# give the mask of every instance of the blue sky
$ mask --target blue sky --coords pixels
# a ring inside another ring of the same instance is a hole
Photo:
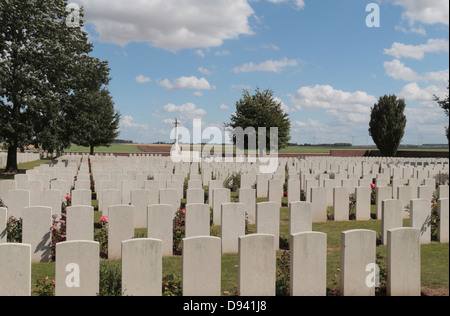
[[[244,89],[272,89],[290,117],[292,124],[292,141],[300,143],[322,143],[353,142],[357,145],[373,144],[368,132],[370,109],[381,95],[393,94],[406,99],[408,123],[404,143],[447,143],[444,127],[448,125],[448,119],[432,99],[435,94],[441,97],[446,96],[449,74],[449,2],[445,0],[313,0],[79,0],[74,2],[85,8],[86,28],[94,45],[94,56],[109,61],[112,80],[109,87],[122,118],[120,138],[146,143],[160,141],[170,141],[171,121],[178,117],[186,128],[191,128],[193,118],[200,118],[204,127],[221,127],[228,122]],[[377,2],[380,9],[380,27],[370,29],[366,24],[366,5]]]

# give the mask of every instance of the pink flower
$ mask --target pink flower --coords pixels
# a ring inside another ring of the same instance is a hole
[[[371,186],[372,189],[375,189],[376,187],[376,185],[372,183]]]
[[[108,223],[108,219],[109,220],[107,216],[102,216],[100,220],[102,223]]]
[[[66,200],[70,200],[71,199],[71,195],[68,194],[65,196]]]

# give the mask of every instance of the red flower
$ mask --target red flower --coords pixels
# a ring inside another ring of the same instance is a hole
[[[65,196],[66,200],[70,200],[71,199],[71,195],[68,194]]]
[[[285,197],[287,196],[287,192],[285,191],[283,191],[284,198]]]
[[[181,212],[184,216],[186,213],[185,209],[182,209]]]
[[[372,189],[375,189],[376,187],[376,185],[372,183],[371,186]]]
[[[109,218],[106,216],[102,216],[100,220],[102,223],[108,223]]]

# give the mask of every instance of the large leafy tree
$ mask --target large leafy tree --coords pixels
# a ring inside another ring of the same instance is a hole
[[[104,89],[92,92],[87,92],[80,94],[75,97],[75,106],[73,110],[79,113],[72,113],[76,119],[70,121],[69,125],[73,139],[74,144],[91,148],[89,153],[93,156],[95,147],[102,146],[110,146],[119,134],[118,127],[119,129],[120,115],[115,109],[115,105],[108,89]]]
[[[449,95],[447,95],[445,99],[441,100],[439,97],[435,96],[434,98],[435,100],[445,112],[448,118],[449,114],[450,106]],[[446,127],[446,135],[448,139],[449,145],[450,145],[449,131],[449,127]],[[449,89],[449,86],[446,88]]]
[[[404,111],[406,106],[405,99],[398,99],[395,95],[385,96],[379,98],[379,102],[372,108],[370,124],[369,125],[369,132],[378,148],[382,154],[387,157],[394,157],[397,155],[398,149],[403,138],[407,121]]]
[[[67,0],[1,0],[0,5],[0,138],[4,139],[8,147],[8,155],[6,172],[17,173],[17,150],[29,145],[41,146],[45,149],[51,150],[63,148],[69,144],[71,135],[65,130],[65,114],[75,93],[83,89],[99,90],[102,85],[108,83],[109,70],[106,63],[88,55],[92,50],[92,44],[88,43],[87,33],[82,30],[83,23],[68,25],[65,20],[71,12],[66,11]]]
[[[290,133],[291,123],[288,114],[283,111],[281,103],[274,98],[274,92],[269,89],[262,91],[256,89],[255,94],[251,95],[247,90],[244,90],[242,98],[236,103],[236,111],[231,117],[231,123],[225,124],[225,127],[231,132],[233,142],[240,149],[248,149],[248,134],[241,143],[237,138],[236,130],[241,127],[244,131],[248,128],[253,128],[256,133],[256,144],[259,144],[258,133],[258,128],[264,128],[266,132],[266,150],[270,151],[270,128],[278,128],[278,149],[282,149],[287,147],[291,138]],[[243,143],[245,148],[240,148]]]

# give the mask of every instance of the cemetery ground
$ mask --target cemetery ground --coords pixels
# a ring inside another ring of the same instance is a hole
[[[341,233],[348,230],[359,229],[366,229],[376,231],[379,235],[381,231],[381,220],[336,222],[331,220],[325,223],[313,224],[313,231],[327,233],[327,291],[329,296],[339,295],[340,281],[341,247]],[[432,243],[427,245],[421,245],[421,269],[422,295],[429,296],[449,296],[449,244]],[[282,268],[289,265],[289,256],[286,255],[289,232],[289,210],[286,206],[287,200],[283,198],[284,207],[281,207],[280,218],[280,240],[281,250],[277,254],[277,287],[281,291],[289,287],[284,286],[289,279],[289,271]],[[227,254],[222,256],[222,295],[227,296],[237,295],[238,285],[238,254]],[[47,277],[50,281],[55,278],[55,263],[39,263],[32,265],[32,295],[38,295],[38,289],[37,282]],[[163,258],[163,273],[165,277],[173,275],[181,282],[182,256]],[[385,281],[386,255],[386,246],[377,246],[378,262],[382,269],[382,282]],[[25,173],[27,169],[32,169],[42,164],[48,164],[52,160],[40,160],[34,162],[19,164],[20,173]],[[115,271],[120,272],[121,261],[115,261],[101,260],[101,267],[110,264],[116,267]],[[144,238],[148,235],[146,229],[135,229],[135,238]],[[221,226],[211,226],[211,236],[220,236]],[[95,211],[95,226],[100,226],[101,212]],[[0,169],[0,181],[14,178],[8,175],[2,175]],[[254,233],[256,229],[254,224],[248,226],[249,233]],[[257,198],[256,203],[267,202],[268,198]],[[236,202],[236,193],[231,193],[231,202]],[[92,200],[92,207],[97,208],[98,200]],[[404,220],[403,227],[409,227],[409,220]],[[332,207],[327,210],[330,216],[333,212]],[[372,205],[372,214],[376,214],[376,209]],[[202,187],[208,193],[208,187]],[[377,295],[384,295],[382,291]],[[177,289],[179,294],[182,289]]]
[[[327,266],[327,292],[329,296],[339,295],[340,281],[341,247],[341,233],[346,230],[359,229],[366,229],[376,231],[379,235],[381,231],[381,220],[371,220],[369,221],[355,221],[341,222],[329,221],[325,223],[313,224],[313,231],[326,233],[328,237]],[[449,296],[449,244],[433,243],[421,246],[422,290],[422,296]],[[289,233],[289,211],[287,207],[282,207],[280,214],[280,250],[277,254],[277,290],[284,292],[276,294],[288,294],[283,289],[289,290],[289,286],[283,286],[289,279],[289,271],[282,268],[289,265],[288,246],[286,245]],[[223,296],[232,296],[237,295],[238,287],[238,254],[223,254],[222,259],[222,287],[221,292]],[[47,277],[52,281],[55,277],[55,263],[38,263],[32,265],[32,295],[38,295],[37,282]],[[178,282],[172,283],[179,287],[181,280],[182,260],[181,256],[163,258],[163,277],[173,276]],[[386,246],[377,246],[378,263],[381,268],[381,286],[385,285],[386,270]],[[115,267],[114,272],[120,274],[120,261],[101,260],[101,266]],[[135,238],[144,238],[148,235],[146,229],[135,229]],[[211,236],[220,236],[220,226],[211,226]],[[95,211],[95,222],[99,227],[102,212]],[[256,229],[255,225],[248,225],[248,233],[254,233]],[[168,290],[173,294],[181,294],[181,288]],[[256,203],[265,202],[267,198],[258,198]],[[404,227],[409,227],[409,220],[404,220]],[[92,205],[96,208],[98,201],[93,200]],[[231,202],[235,201],[235,192],[231,197]],[[372,205],[372,214],[376,214],[376,209]],[[383,288],[376,295],[384,295]],[[48,161],[41,161],[34,164],[46,163]],[[332,213],[332,208],[329,208],[329,213]],[[287,201],[283,198],[285,206]],[[204,187],[207,193],[208,187]],[[107,284],[112,281],[106,280]],[[20,166],[24,168],[28,166]]]
[[[101,153],[169,153],[173,144],[114,144],[109,147],[96,147],[94,152]],[[350,147],[328,146],[291,146],[280,150],[280,154],[330,154],[330,150],[377,150],[377,147],[359,146]],[[406,147],[400,149],[403,151],[420,151],[443,152],[448,151],[448,147],[425,147],[421,148],[413,147],[410,148]],[[65,152],[84,153],[89,153],[90,148],[73,145]],[[196,150],[200,150],[201,146],[191,146],[191,149]],[[224,152],[225,148],[223,148]]]

